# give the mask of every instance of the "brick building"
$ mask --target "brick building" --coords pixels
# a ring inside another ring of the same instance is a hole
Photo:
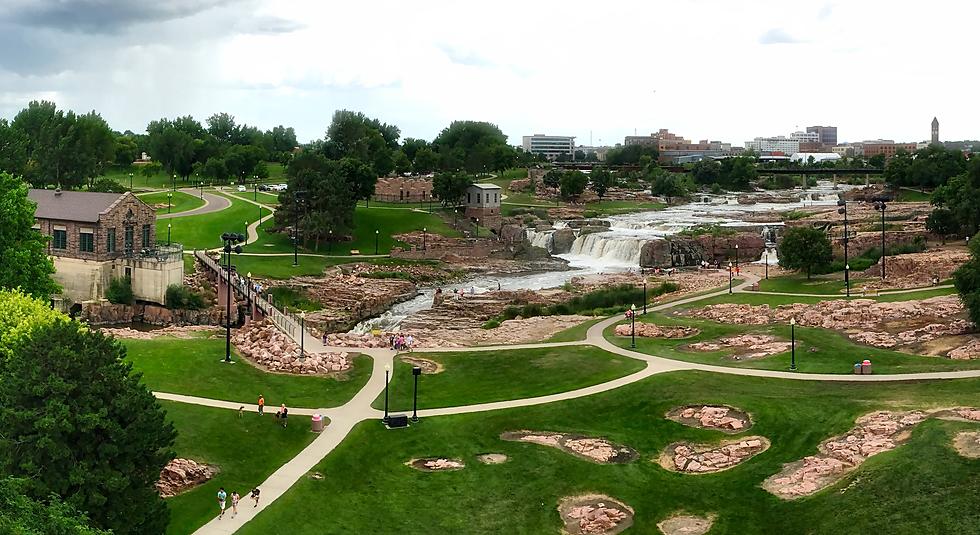
[[[465,216],[473,220],[479,219],[481,227],[496,228],[500,221],[501,188],[495,184],[481,183],[477,183],[469,187],[466,192]]]
[[[893,157],[900,149],[911,154],[917,150],[917,143],[898,143],[888,140],[878,140],[876,141],[866,141],[862,143],[862,152],[864,157],[869,158],[877,155],[882,154],[889,158]]]
[[[124,277],[130,279],[136,299],[164,304],[166,288],[171,284],[181,284],[183,279],[182,249],[180,245],[160,246],[156,244],[156,216],[155,211],[131,193],[103,193],[32,189],[28,197],[37,204],[34,228],[49,238],[47,253],[52,257],[56,270],[54,277],[63,288],[66,296],[77,302],[102,299],[111,280]]]
[[[384,202],[407,203],[427,201],[433,198],[432,191],[432,178],[422,177],[383,177],[378,179],[372,200]]]

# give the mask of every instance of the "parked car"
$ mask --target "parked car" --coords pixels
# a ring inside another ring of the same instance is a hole
[[[280,183],[282,184],[278,184],[280,191],[284,191],[288,189],[288,185],[285,183]]]
[[[248,191],[245,185],[238,185],[237,187],[237,191],[242,192]]]
[[[271,191],[271,187],[269,185],[265,184],[262,184],[258,186],[258,190],[261,191],[265,192],[266,191]]]

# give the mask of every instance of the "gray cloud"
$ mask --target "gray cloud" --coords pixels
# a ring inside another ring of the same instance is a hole
[[[118,33],[132,25],[151,22],[159,22],[188,17],[215,7],[243,0],[151,0],[147,1],[127,0],[9,0],[7,7],[0,12],[0,20],[34,27],[49,28],[66,31],[86,33],[111,34]]]
[[[242,20],[235,26],[235,30],[241,33],[252,34],[278,34],[289,33],[306,27],[301,23],[272,16],[260,16]]]
[[[763,33],[759,38],[759,43],[764,45],[775,44],[788,44],[799,43],[800,41],[781,28],[773,28]]]

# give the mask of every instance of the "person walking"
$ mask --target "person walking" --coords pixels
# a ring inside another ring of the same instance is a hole
[[[226,502],[227,494],[224,488],[220,486],[217,496],[220,511],[218,519],[220,520],[222,518],[226,508]]]
[[[253,507],[257,507],[259,500],[260,493],[260,489],[256,487],[252,489],[250,494],[252,499],[254,500],[254,504]]]
[[[284,404],[282,404],[280,411],[280,417],[283,429],[284,428],[286,428],[287,424],[288,410]]]
[[[237,491],[233,491],[231,497],[231,501],[233,513],[232,519],[237,516],[237,506],[240,500],[240,496]]]
[[[264,414],[264,409],[265,401],[263,395],[260,394],[259,398],[258,399],[258,413],[260,416]]]

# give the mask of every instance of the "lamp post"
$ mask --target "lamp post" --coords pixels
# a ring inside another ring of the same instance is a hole
[[[880,259],[881,267],[881,279],[885,280],[885,260],[886,256],[885,245],[885,211],[887,206],[883,199],[874,203],[875,210],[881,212],[881,261]]]
[[[305,349],[304,345],[305,337],[305,311],[300,311],[301,342],[300,346],[301,352],[300,359],[305,359]]]
[[[253,178],[253,201],[257,201],[257,191],[258,185],[257,176]]]
[[[220,236],[224,243],[223,251],[227,254],[226,275],[226,353],[224,363],[233,363],[230,356],[231,298],[232,294],[231,289],[231,253],[241,254],[243,248],[238,244],[244,241],[244,236],[234,233],[224,233]]]
[[[130,189],[132,192],[133,188],[133,173],[129,173],[130,185]]]
[[[413,405],[413,412],[412,421],[417,423],[418,419],[417,410],[418,386],[418,381],[422,371],[421,367],[417,366],[413,366],[412,373],[414,377]]]
[[[728,265],[729,275],[729,293],[732,294],[733,292],[733,267],[731,262],[730,261]]]
[[[328,249],[328,253],[329,255],[332,251],[332,243],[333,239],[332,238],[333,230],[329,228],[328,233],[328,241],[327,245]]]
[[[850,297],[849,288],[849,270],[847,266],[849,265],[848,250],[849,235],[848,228],[847,205],[846,200],[840,199],[837,204],[840,208],[838,209],[838,213],[843,215],[844,225],[844,235],[842,241],[844,250],[845,262],[845,284],[846,296]]]
[[[385,395],[384,412],[384,416],[382,422],[387,424],[389,416],[389,378],[391,367],[387,363],[384,368],[385,368]]]
[[[737,242],[735,245],[735,267],[737,271],[739,267],[739,245]]]
[[[643,313],[646,314],[647,312],[647,282],[645,277],[644,276],[643,287]]]
[[[635,348],[635,322],[636,308],[635,304],[631,304],[630,310],[631,328],[631,348]]]
[[[768,251],[767,249],[764,253],[765,274],[765,279],[768,280],[768,268],[769,264],[768,259]]]
[[[299,232],[298,218],[299,216],[299,207],[303,201],[300,197],[300,195],[305,192],[297,191],[293,194],[293,203],[294,221],[293,230],[294,252],[294,259],[293,266],[298,267],[298,254]]]
[[[175,174],[173,174],[172,179],[172,190],[175,191],[176,191],[176,179],[177,175]]]
[[[203,193],[204,183],[202,180],[199,185],[200,187],[200,197],[203,201]]]
[[[168,231],[167,236],[167,245],[169,246],[171,243],[171,230],[172,226],[169,222],[167,226]]]
[[[796,370],[795,359],[795,326],[796,322],[795,317],[790,318],[791,334],[791,363],[790,370],[794,371]]]
[[[244,222],[244,232],[245,240],[244,244],[247,245],[248,229],[249,222],[246,220]]]
[[[251,272],[247,272],[246,276],[247,282],[247,299],[250,311],[251,309],[251,303],[252,295],[251,297],[252,289],[252,285],[251,280],[252,276]]]
[[[375,251],[375,255],[379,255],[379,230],[376,229],[375,233],[376,237]]]
[[[475,218],[475,237],[478,238],[479,236],[479,218]]]
[[[425,226],[423,229],[423,251],[427,250],[426,243],[427,232],[427,228]]]
[[[172,213],[171,212],[172,204],[172,196],[173,196],[172,192],[171,192],[167,194],[168,202],[168,214]]]

